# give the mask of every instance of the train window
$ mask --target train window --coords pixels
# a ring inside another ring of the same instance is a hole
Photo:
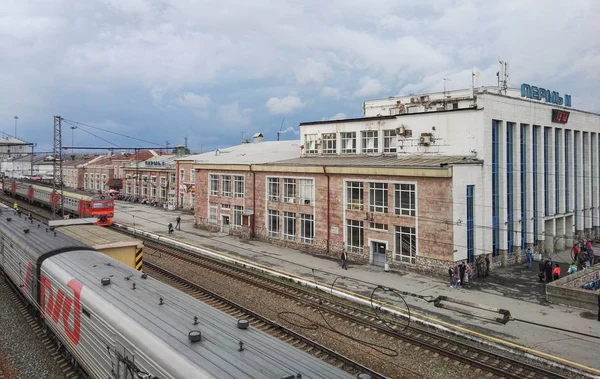
[[[89,318],[91,318],[91,316],[89,312],[84,308],[82,306],[82,313]]]
[[[89,203],[86,203],[86,207],[89,208],[91,207],[91,203],[87,202]]]

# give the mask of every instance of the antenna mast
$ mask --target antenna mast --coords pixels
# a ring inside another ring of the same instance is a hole
[[[282,118],[282,123],[281,121],[280,129],[277,133],[277,141],[280,141],[280,136],[283,126],[285,119],[286,118]]]

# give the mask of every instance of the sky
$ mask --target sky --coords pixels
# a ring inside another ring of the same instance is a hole
[[[600,73],[600,0],[559,1],[549,0],[462,1],[456,0],[415,1],[393,0],[264,1],[122,0],[4,0],[0,9],[0,131],[14,136],[17,115],[17,137],[37,144],[36,151],[52,151],[53,116],[63,116],[63,146],[130,147],[150,147],[182,145],[186,136],[192,153],[234,145],[258,131],[272,141],[281,129],[281,139],[299,139],[299,122],[360,117],[364,100],[444,90],[444,77],[450,90],[470,87],[472,71],[481,72],[476,85],[496,85],[499,58],[509,62],[509,86],[517,87],[525,82],[572,95],[572,107],[600,113],[599,93]]]

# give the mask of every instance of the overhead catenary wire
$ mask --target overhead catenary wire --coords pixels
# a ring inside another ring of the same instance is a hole
[[[143,139],[138,138],[105,129],[80,122],[66,119],[63,118],[63,121],[67,122],[71,124],[74,124],[79,127],[80,126],[86,127],[99,130],[102,131],[116,135],[138,141],[151,144],[160,147],[164,146],[165,145],[161,144]]]

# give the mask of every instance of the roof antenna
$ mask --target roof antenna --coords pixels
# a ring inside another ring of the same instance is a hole
[[[285,118],[283,118],[280,126],[280,130],[277,133],[277,141],[280,141],[280,135],[284,124]]]

